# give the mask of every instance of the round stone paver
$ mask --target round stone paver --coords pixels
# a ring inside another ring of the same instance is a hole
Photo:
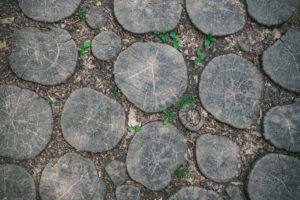
[[[222,200],[222,199],[216,192],[210,191],[198,187],[192,186],[188,186],[190,187],[185,187],[181,189],[176,193],[167,200]]]
[[[140,191],[137,187],[128,185],[125,185],[117,187],[116,192],[116,194],[117,200],[139,200],[140,198]]]
[[[3,164],[1,165],[0,166],[0,199],[3,200],[32,200],[36,199],[36,194],[34,180],[26,170],[16,165],[8,164]]]
[[[28,27],[30,28],[23,28],[15,33],[12,38],[12,53],[10,57],[10,64],[12,69],[18,77],[28,81],[36,82],[45,85],[55,85],[63,82],[72,75],[75,70],[77,59],[77,54],[75,42],[71,38],[70,34],[66,30],[53,28],[49,31],[41,31],[36,28]]]
[[[219,36],[231,34],[236,32],[242,29],[245,24],[245,14],[246,12],[243,4],[238,0],[225,0],[227,1],[219,0],[212,0],[208,1],[198,0],[186,0],[186,6],[188,14],[192,22],[198,29],[207,34],[212,31],[213,35]]]
[[[287,150],[287,151],[291,151],[300,152],[300,100],[298,97],[292,105],[277,106],[272,108],[266,113],[266,115],[264,118],[264,135],[265,139],[270,140],[272,144],[273,144],[278,148],[283,148]]]
[[[208,178],[214,181],[219,182],[227,182],[239,176],[240,173],[239,166],[241,163],[241,159],[239,153],[239,147],[233,142],[225,136],[221,136],[205,134],[201,136],[197,139],[196,150],[196,157],[198,166],[201,172]]]
[[[154,122],[143,126],[140,132],[135,135],[129,146],[126,163],[128,172],[131,178],[147,187],[149,190],[160,190],[167,186],[171,180],[171,174],[173,174],[176,168],[185,161],[184,154],[187,153],[187,146],[186,141],[181,132],[172,125],[171,124],[165,125],[161,122]]]
[[[80,200],[105,200],[106,188],[105,183],[100,179],[98,178],[98,174],[95,166],[93,162],[89,159],[83,157],[74,153],[68,153],[61,157],[58,161],[53,167],[50,162],[44,169],[40,180],[39,189],[40,195],[43,200],[56,200],[54,199],[67,200],[73,199]]]
[[[300,200],[300,161],[297,159],[289,156],[277,154],[268,154],[256,162],[254,167],[251,171],[247,189],[248,190],[248,194],[251,200]]]
[[[120,104],[97,91],[87,88],[82,89],[78,89],[73,92],[65,104],[62,114],[61,123],[63,135],[66,140],[69,143],[77,149],[81,151],[98,152],[108,151],[117,145],[123,136],[125,128],[125,113]]]
[[[203,126],[204,122],[204,117],[202,114],[200,107],[199,107],[195,104],[187,104],[180,109],[179,114],[179,118],[181,122],[188,130],[193,131],[197,131]]]
[[[241,57],[233,54],[226,55],[217,57],[210,61],[203,71],[201,75],[199,87],[199,93],[200,99],[204,108],[217,118],[220,121],[228,124],[237,128],[248,128],[255,122],[256,124],[258,116],[256,114],[259,110],[260,101],[263,85],[262,75],[260,72],[252,63]]]
[[[168,45],[148,42],[150,43],[136,43],[131,46],[120,54],[114,65],[114,74],[116,83],[128,100],[137,106],[137,107],[146,112],[157,112],[161,111],[165,108],[170,106],[178,100],[184,93],[187,87],[187,69],[182,55],[174,48]]]
[[[92,52],[93,54],[97,59],[107,61],[112,59],[116,57],[120,51],[121,49],[121,40],[119,36],[115,33],[111,31],[104,31],[97,35],[92,41]]]
[[[0,88],[0,156],[11,157],[17,159],[26,159],[31,158],[39,154],[46,146],[50,140],[52,132],[53,125],[52,112],[49,104],[35,93],[29,90],[20,88],[15,86],[3,85]]]
[[[105,167],[105,169],[112,181],[116,186],[121,185],[125,182],[126,178],[126,171],[125,167],[126,167],[125,163],[115,160],[114,160]]]
[[[26,16],[33,19],[38,21],[49,22],[55,22],[72,15],[80,4],[81,0],[19,0],[19,5],[22,10]]]
[[[258,22],[265,25],[270,26],[280,24],[288,20],[296,9],[299,2],[299,0],[246,0],[248,9],[248,13]]]
[[[154,31],[162,31],[164,28],[167,31],[174,29],[177,25],[180,19],[182,8],[181,3],[183,2],[180,0],[162,0],[158,1],[150,0],[114,0],[114,12],[117,19],[120,24],[127,30],[134,33],[144,33]]]
[[[300,28],[292,28],[279,40],[263,53],[263,69],[268,76],[275,82],[284,88],[296,92],[300,92],[300,32]]]
[[[108,18],[107,17],[103,9],[98,7],[93,7],[89,9],[86,14],[86,21],[89,26],[93,29],[97,29],[102,27],[105,26],[106,23]]]

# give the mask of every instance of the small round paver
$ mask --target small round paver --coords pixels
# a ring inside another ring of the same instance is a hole
[[[195,104],[187,104],[180,109],[179,114],[179,118],[181,122],[188,130],[193,131],[197,131],[203,126],[204,122],[204,117],[202,114],[200,107],[199,107]]]
[[[140,198],[140,191],[137,187],[128,185],[125,185],[117,187],[116,192],[116,194],[117,200],[139,200]]]
[[[299,2],[299,0],[246,0],[248,9],[248,13],[258,22],[265,25],[270,26],[280,24],[288,20],[296,9]]]
[[[38,21],[49,22],[55,22],[72,15],[80,4],[81,0],[19,0],[19,5],[22,10],[26,16],[33,19]]]
[[[29,90],[20,88],[15,86],[3,85],[0,88],[0,155],[17,159],[26,159],[31,158],[39,154],[46,146],[50,140],[52,132],[53,125],[52,112],[49,104],[35,93]]]
[[[86,14],[86,21],[89,26],[93,29],[97,29],[102,27],[105,26],[105,25],[107,21],[107,17],[103,9],[98,7],[93,7],[89,9]]]
[[[41,31],[36,28],[28,27],[20,30],[15,33],[12,38],[12,53],[10,57],[10,64],[12,69],[18,77],[28,81],[36,82],[45,85],[55,85],[63,82],[72,75],[75,70],[77,59],[77,55],[75,43],[68,32],[62,29],[53,28],[49,31]]]
[[[249,128],[252,124],[257,122],[260,100],[263,87],[262,75],[260,72],[252,63],[241,57],[233,54],[229,54],[227,55],[217,57],[210,61],[203,71],[201,75],[199,87],[199,94],[201,102],[205,109],[213,115],[220,121],[228,124],[237,128]]]
[[[170,106],[178,100],[184,93],[187,87],[187,69],[182,55],[174,48],[168,45],[148,42],[150,43],[136,43],[131,46],[120,54],[114,65],[114,74],[116,83],[128,100],[137,106],[137,107],[146,112],[158,112]]]
[[[126,178],[126,174],[125,163],[115,160],[114,160],[105,167],[105,169],[112,181],[115,185],[121,185],[125,182]]]
[[[3,200],[32,200],[36,199],[36,194],[34,180],[26,170],[16,165],[8,164],[3,164],[1,165],[0,166],[0,199]]]
[[[247,189],[249,196],[251,200],[300,200],[300,161],[296,158],[284,155],[276,154],[267,154],[255,163],[254,167],[251,171]]]
[[[222,200],[222,199],[216,192],[210,191],[198,187],[192,186],[188,186],[190,187],[185,187],[181,189],[176,193],[167,200]]]
[[[225,136],[221,136],[205,134],[201,136],[197,139],[196,150],[196,157],[198,166],[201,172],[208,178],[214,181],[219,182],[227,182],[239,176],[240,173],[239,166],[241,163],[239,152],[239,147],[233,142]]]
[[[228,195],[230,198],[230,200],[245,200],[244,195],[241,189],[237,186],[227,186],[225,190]]]
[[[184,154],[187,153],[187,146],[186,141],[181,132],[172,125],[171,124],[165,125],[161,122],[154,122],[143,126],[140,132],[135,135],[129,146],[126,163],[128,172],[131,178],[140,183],[151,190],[160,190],[167,186],[171,180],[171,174],[173,174],[176,168],[185,161]]]
[[[64,138],[73,146],[80,151],[101,152],[109,150],[116,146],[122,138],[125,128],[125,114],[123,109],[120,104],[102,94],[102,93],[96,91],[88,88],[84,88],[82,89],[78,89],[73,92],[65,104],[62,115],[61,124]]]
[[[111,31],[104,31],[97,35],[92,41],[92,52],[93,54],[97,59],[107,61],[112,59],[116,57],[120,51],[121,49],[121,40],[119,36],[115,33]]]
[[[182,7],[181,5],[182,1],[180,0],[162,0],[158,1],[148,0],[114,0],[114,12],[117,19],[120,24],[127,30],[134,33],[144,33],[154,31],[161,31],[164,29],[167,31],[174,29],[178,23],[181,15]]]
[[[228,0],[224,1],[220,0],[212,0],[208,1],[198,0],[186,0],[186,6],[188,14],[192,22],[198,29],[207,34],[212,31],[213,35],[219,36],[231,34],[236,32],[242,29],[245,24],[245,14],[246,12],[243,4],[238,0]]]
[[[292,28],[279,40],[263,53],[263,69],[268,76],[275,82],[284,88],[296,92],[300,93],[300,32],[300,28]]]
[[[98,178],[98,174],[96,168],[94,164],[91,160],[74,153],[68,153],[60,158],[54,166],[50,162],[44,169],[40,180],[39,189],[40,195],[43,200],[57,200],[55,199],[68,200],[72,199],[81,200],[105,200],[106,188],[104,182]]]

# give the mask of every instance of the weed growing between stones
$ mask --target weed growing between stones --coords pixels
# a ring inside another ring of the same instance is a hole
[[[167,109],[165,109],[163,110],[164,116],[163,124],[165,125],[168,124],[170,118],[175,116],[177,114],[175,113],[169,113],[171,112]]]
[[[90,47],[90,41],[86,41],[86,43],[85,41],[82,47],[79,47],[75,49],[80,52],[82,54],[83,54],[87,51],[84,50]]]
[[[142,128],[138,125],[134,126],[127,127],[129,128],[127,129],[130,133],[133,129],[135,132],[139,132],[141,129]]]
[[[167,42],[171,42],[174,48],[178,49],[179,45],[179,40],[180,39],[176,38],[176,33],[174,32],[170,32],[169,35],[169,37],[172,39]],[[158,35],[159,39],[160,37],[161,39],[165,44],[167,41],[167,33],[165,28],[161,31],[163,32],[159,32],[157,31],[153,33],[157,35]]]
[[[82,9],[84,10],[80,10],[80,11],[74,14],[77,16],[79,16],[80,19],[85,19],[86,17],[85,12],[86,14],[87,9]]]
[[[210,46],[211,42],[215,42],[216,40],[217,39],[213,38],[213,36],[212,32],[208,32],[210,33],[205,36],[205,40],[204,47],[207,48]]]
[[[177,167],[175,171],[176,176],[179,178],[183,177],[189,170],[190,169],[182,169],[179,167]]]

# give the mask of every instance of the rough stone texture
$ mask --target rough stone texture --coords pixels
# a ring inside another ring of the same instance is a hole
[[[137,107],[146,112],[158,112],[170,106],[178,100],[184,93],[187,87],[187,69],[182,55],[174,48],[168,45],[149,42],[151,43],[136,43],[131,46],[120,54],[114,65],[114,74],[116,83],[128,100],[137,106]]]
[[[226,191],[226,192],[230,198],[230,200],[243,200],[245,199],[243,193],[239,187],[235,186],[229,186],[225,189]]]
[[[204,122],[204,117],[202,114],[200,107],[199,107],[195,104],[187,104],[180,109],[179,114],[179,118],[181,122],[188,130],[193,131],[197,131],[203,126]]]
[[[104,31],[97,35],[92,41],[92,52],[94,56],[100,60],[103,60],[107,61],[112,59],[116,57],[120,51],[121,49],[121,40],[119,36],[115,33],[111,31]]]
[[[181,189],[176,193],[167,200],[222,200],[222,198],[215,192],[206,190],[198,187],[191,186],[189,187],[185,187]]]
[[[239,56],[232,54],[217,57],[210,61],[203,71],[201,75],[199,87],[199,94],[202,104],[205,108],[208,111],[220,121],[238,128],[247,128],[252,124],[257,121],[258,116],[256,114],[259,110],[260,99],[263,86],[262,76],[259,70],[250,62]]]
[[[118,161],[114,160],[116,161],[113,161],[108,165],[104,168],[115,185],[121,185],[125,182],[126,178],[126,174],[125,163]]]
[[[62,29],[53,28],[49,31],[41,31],[36,28],[28,27],[20,30],[15,33],[12,38],[12,53],[10,57],[10,64],[12,69],[18,77],[28,81],[36,82],[45,85],[55,85],[63,82],[72,75],[75,70],[77,59],[77,55],[75,43],[68,32]]]
[[[268,26],[280,24],[288,20],[292,14],[295,9],[296,9],[299,2],[299,0],[250,0],[246,0],[248,9],[248,13],[258,22],[260,23]]]
[[[300,150],[300,98],[297,98],[294,103],[290,105],[278,106],[271,108],[266,114],[264,118],[264,137],[268,140],[278,148],[283,148],[288,151],[292,151],[299,152]]]
[[[225,136],[221,136],[205,134],[201,136],[197,139],[196,150],[196,157],[198,166],[201,172],[208,178],[214,181],[219,182],[227,182],[239,176],[240,173],[239,166],[241,163],[239,152],[239,147],[233,142]]]
[[[289,90],[296,92],[300,92],[300,28],[292,28],[279,40],[263,53],[263,68],[266,74],[275,82],[281,86]]]
[[[17,159],[27,159],[38,155],[46,146],[50,140],[52,132],[53,125],[52,112],[50,107],[46,101],[38,96],[37,94],[29,90],[20,88],[15,86],[3,85],[0,88],[0,155]]]
[[[36,199],[36,194],[34,180],[26,170],[18,166],[10,164],[3,164],[1,165],[0,166],[0,199],[3,200],[32,200]]]
[[[86,21],[89,26],[93,29],[97,29],[102,27],[105,26],[106,23],[108,18],[107,17],[103,9],[98,7],[93,7],[89,9],[86,14]]]
[[[236,32],[242,29],[245,24],[245,9],[243,4],[238,0],[212,0],[208,1],[198,0],[186,0],[186,6],[188,14],[192,22],[198,29],[207,34],[212,31],[213,35],[219,36],[231,34]]]
[[[137,187],[128,185],[125,185],[117,187],[116,192],[116,194],[117,200],[139,200],[140,198],[140,191]]]
[[[81,0],[19,0],[19,5],[25,15],[33,19],[38,21],[51,22],[55,22],[72,15],[80,4]]]
[[[164,28],[168,31],[174,29],[179,21],[181,15],[182,5],[181,7],[182,0],[162,0],[158,1],[154,0],[114,0],[114,12],[117,19],[120,24],[127,30],[134,33],[144,33],[154,31],[162,31]]]
[[[101,152],[109,150],[116,146],[123,136],[125,123],[125,114],[123,109],[120,104],[102,94],[102,93],[96,91],[88,88],[81,89],[78,89],[73,92],[67,101],[64,107],[61,120],[61,124],[64,138],[73,146],[80,151]]]
[[[150,123],[144,126],[138,134],[136,134],[131,142],[128,150],[126,163],[128,172],[131,178],[152,190],[160,190],[167,186],[171,180],[171,175],[179,165],[181,165],[185,161],[184,155],[187,151],[187,146],[186,141],[181,132],[172,125],[171,124],[163,125],[162,122],[153,122],[155,123]]]
[[[277,154],[268,154],[262,158],[255,163],[255,165],[250,174],[250,177],[247,188],[249,196],[251,200],[300,200],[300,161],[297,159],[289,156]]]
[[[74,199],[79,200],[105,200],[106,188],[104,182],[98,178],[98,174],[95,166],[93,162],[89,159],[83,157],[74,153],[68,153],[59,159],[57,163],[53,167],[50,162],[43,170],[39,186],[40,195],[43,200],[57,200],[55,199],[66,200]]]

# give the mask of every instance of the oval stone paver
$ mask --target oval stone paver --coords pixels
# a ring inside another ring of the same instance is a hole
[[[62,113],[61,124],[64,138],[73,146],[80,151],[101,152],[109,150],[116,146],[122,138],[125,127],[125,114],[123,108],[117,102],[94,90],[87,88],[75,90],[70,96],[65,105]]]
[[[0,199],[3,200],[32,200],[36,199],[36,194],[34,180],[26,170],[16,165],[8,164],[3,164],[1,165],[0,166]]]
[[[289,156],[277,154],[268,154],[256,162],[251,172],[247,188],[249,196],[251,200],[300,200],[300,161],[297,159]]]
[[[114,74],[116,83],[128,100],[137,106],[137,107],[146,112],[158,112],[170,106],[178,100],[184,93],[187,87],[187,69],[182,55],[174,48],[168,45],[148,42],[150,43],[136,43],[131,46],[120,54],[114,65]]]
[[[236,144],[226,137],[222,136],[212,135],[207,134],[201,136],[197,139],[196,148],[196,157],[198,166],[201,172],[208,178],[214,181],[219,182],[227,182],[239,176],[240,172],[239,166],[241,163],[239,152],[239,148]]]
[[[284,36],[269,48],[263,53],[263,69],[268,76],[275,82],[284,88],[296,92],[300,92],[300,27],[296,28],[291,28]]]
[[[15,33],[12,38],[12,53],[10,57],[10,64],[12,69],[18,77],[28,81],[36,82],[45,85],[55,85],[63,82],[72,75],[75,70],[77,59],[77,55],[75,43],[68,32],[62,29],[58,29],[54,28],[49,31],[41,31],[36,28],[28,27],[30,28],[23,28]]]
[[[202,114],[200,107],[199,107],[195,104],[188,104],[184,106],[179,110],[179,118],[184,127],[191,131],[197,131],[203,126],[204,122],[204,117]]]
[[[199,94],[202,104],[206,110],[216,117],[219,121],[224,122],[232,126],[239,128],[247,128],[252,124],[257,121],[258,116],[256,116],[256,112],[258,112],[263,84],[262,76],[260,72],[252,63],[241,57],[233,54],[229,54],[227,55],[217,57],[210,61],[203,71],[201,75],[199,87]]]
[[[105,183],[99,178],[94,163],[89,159],[83,157],[74,153],[68,153],[59,159],[57,163],[53,167],[51,163],[46,166],[42,173],[39,186],[40,195],[43,200],[54,200],[58,199],[63,200],[68,200],[72,199],[81,200],[105,200],[106,188]]]
[[[184,155],[187,151],[187,145],[185,139],[180,131],[170,124],[164,125],[160,122],[154,122],[146,125],[135,135],[129,146],[126,163],[128,172],[131,178],[147,187],[148,189],[155,190],[160,190],[167,186],[171,180],[171,175],[179,165],[181,165],[185,161]]]
[[[114,160],[105,167],[105,169],[112,181],[115,185],[121,185],[125,182],[126,178],[126,174],[125,163],[115,160]]]
[[[17,159],[27,159],[38,155],[46,146],[50,140],[52,132],[53,125],[52,112],[49,104],[35,93],[29,90],[20,88],[15,86],[3,85],[0,88],[0,155]]]
[[[139,200],[140,198],[140,191],[137,187],[129,185],[125,185],[117,187],[116,192],[116,194],[117,200]]]
[[[98,7],[93,7],[89,9],[88,10],[86,14],[86,21],[89,26],[93,29],[97,29],[102,27],[105,26],[106,23],[108,18],[107,17],[103,9]]]
[[[162,0],[158,1],[148,0],[114,0],[114,13],[118,22],[122,25],[124,29],[134,33],[144,33],[154,31],[162,31],[164,28],[167,31],[174,29],[179,21],[181,15],[182,7],[181,5],[182,1],[180,0]]]
[[[185,187],[181,189],[176,193],[167,200],[222,200],[222,199],[216,192],[210,191],[198,187],[192,186],[188,186],[190,187]]]

